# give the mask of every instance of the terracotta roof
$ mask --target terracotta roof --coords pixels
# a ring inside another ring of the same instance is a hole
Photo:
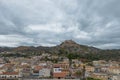
[[[54,64],[53,67],[60,67],[65,66],[69,66],[69,64],[63,63],[57,63],[59,64]]]
[[[40,70],[44,67],[42,66],[35,66],[34,70],[35,69],[36,70]]]
[[[54,64],[53,67],[61,67],[61,64]]]
[[[8,63],[3,66],[5,67],[9,67],[14,66],[14,64]]]
[[[64,78],[70,73],[68,72],[61,72],[59,73],[53,73],[53,77],[57,78],[60,77],[60,78]]]
[[[3,72],[2,75],[18,75],[20,73],[18,72]]]
[[[120,67],[112,66],[110,67],[108,68],[110,69],[120,69]]]

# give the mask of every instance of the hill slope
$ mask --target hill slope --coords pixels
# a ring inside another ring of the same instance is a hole
[[[77,44],[77,43],[71,40],[67,40],[63,42],[59,45],[52,47],[46,47],[40,46],[36,47],[30,46],[23,46],[12,48],[4,47],[4,48],[2,47],[0,48],[0,52],[4,52],[2,51],[6,52],[4,51],[15,53],[21,53],[21,54],[23,53],[27,55],[32,55],[30,56],[34,55],[38,55],[44,52],[44,53],[57,54],[61,54],[59,55],[63,54],[65,55],[69,54],[73,54],[83,58],[90,58],[92,57],[98,59],[96,58],[100,59],[115,60],[120,60],[120,50],[103,50],[93,47],[91,47],[84,45]]]

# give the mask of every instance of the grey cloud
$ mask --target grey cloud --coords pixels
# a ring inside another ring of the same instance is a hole
[[[120,48],[120,42],[119,44],[120,39],[120,35],[119,37],[120,31],[120,16],[119,5],[120,1],[116,0],[111,0],[107,1],[103,0],[97,1],[99,0],[9,0],[11,1],[5,0],[1,0],[0,3],[0,35],[4,36],[4,39],[0,38],[0,46],[18,46],[22,45],[39,46],[39,45],[50,46],[56,45],[63,41],[67,39],[72,39],[76,41],[81,44],[87,44],[85,45],[95,46],[99,48]],[[14,44],[10,44],[10,40],[15,40],[11,42]],[[8,39],[8,36],[12,36],[13,37],[9,37],[11,39]],[[7,44],[2,40],[6,40]],[[37,26],[36,28],[34,27]],[[13,35],[18,35],[16,36]]]

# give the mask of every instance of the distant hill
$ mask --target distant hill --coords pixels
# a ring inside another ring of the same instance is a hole
[[[98,53],[96,52],[100,50],[100,49],[93,47],[91,47],[84,45],[77,44],[77,43],[71,40],[67,40],[65,41],[59,45],[58,46],[59,48],[67,50],[69,53],[90,53],[88,52]]]
[[[6,52],[21,53],[26,53],[24,54],[31,55],[29,54],[34,53],[38,55],[40,55],[37,53],[41,53],[45,52],[43,53],[57,54],[61,54],[65,55],[70,54],[78,55],[79,57],[79,55],[86,58],[86,56],[88,56],[87,58],[96,57],[94,58],[104,59],[111,60],[109,59],[114,60],[120,60],[120,52],[119,48],[118,50],[113,49],[115,50],[104,50],[93,47],[88,46],[84,45],[81,45],[71,40],[67,40],[63,42],[59,45],[52,47],[46,47],[40,46],[36,47],[30,46],[21,46],[12,48],[6,47],[0,47],[0,52],[4,52],[2,51]]]

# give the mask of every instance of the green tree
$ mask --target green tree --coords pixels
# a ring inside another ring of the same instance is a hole
[[[82,74],[82,71],[78,70],[75,74],[78,78],[81,78]]]

